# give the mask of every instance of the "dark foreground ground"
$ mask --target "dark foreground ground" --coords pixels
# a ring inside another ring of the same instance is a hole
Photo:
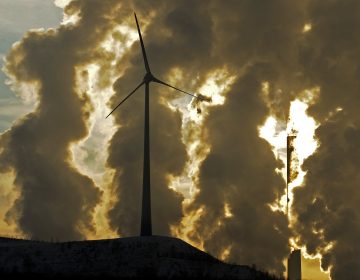
[[[52,243],[4,238],[0,238],[0,279],[58,279],[100,279],[147,279],[241,279],[253,279],[257,280],[268,279],[280,279],[246,266],[226,264],[201,251],[185,242],[176,238],[155,236],[150,237],[136,237],[102,240]]]

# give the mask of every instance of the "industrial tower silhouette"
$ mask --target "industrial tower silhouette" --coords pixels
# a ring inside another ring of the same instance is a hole
[[[146,73],[141,83],[131,92],[110,112],[106,118],[108,117],[122,104],[132,95],[143,85],[145,84],[145,115],[144,122],[145,120],[144,129],[144,150],[143,173],[142,205],[141,220],[141,229],[140,236],[152,236],[151,208],[151,202],[150,179],[150,150],[149,127],[149,84],[152,82],[158,83],[179,91],[183,93],[199,99],[205,101],[209,101],[209,99],[204,97],[195,95],[182,90],[175,87],[156,78],[151,72],[146,53],[141,33],[136,14],[134,13],[136,23],[141,46],[143,59]]]

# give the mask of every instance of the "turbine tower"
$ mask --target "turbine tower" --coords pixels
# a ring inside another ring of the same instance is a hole
[[[151,82],[161,84],[201,100],[208,101],[208,99],[204,97],[193,94],[177,88],[163,81],[156,78],[151,72],[146,53],[140,29],[137,18],[136,13],[134,13],[136,23],[141,46],[142,54],[145,68],[146,72],[144,77],[142,81],[138,84],[136,88],[132,91],[110,112],[106,118],[108,117],[121,105],[142,86],[145,84],[145,115],[144,122],[145,120],[144,129],[144,150],[143,173],[142,205],[141,220],[141,229],[140,236],[152,236],[151,209],[151,203],[150,180],[150,150],[149,127],[149,86]]]

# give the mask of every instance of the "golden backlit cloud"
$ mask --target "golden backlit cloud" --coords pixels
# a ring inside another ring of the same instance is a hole
[[[293,170],[292,171],[295,175],[288,184],[289,184],[289,197],[290,211],[293,198],[293,188],[303,185],[306,172],[302,170],[302,166],[305,160],[315,152],[319,144],[318,143],[315,136],[315,131],[318,125],[314,119],[306,114],[309,106],[314,103],[319,93],[319,88],[313,88],[315,89],[306,90],[298,94],[299,98],[290,102],[289,115],[287,120],[279,120],[275,117],[270,115],[259,129],[259,136],[267,140],[272,147],[273,152],[276,158],[281,160],[283,164],[282,169],[276,169],[282,176],[286,183],[287,180],[287,153],[286,149],[287,141],[286,139],[289,135],[294,137],[292,143],[294,150],[294,155],[293,159],[297,163],[292,165]],[[279,209],[285,212],[287,203],[287,194],[284,192],[279,201],[275,202],[272,206],[274,210]],[[268,91],[268,86],[263,82],[263,91]]]
[[[75,168],[70,148],[71,144],[85,138],[88,132],[88,122],[90,114],[93,109],[88,93],[84,89],[77,70],[101,58],[97,45],[102,41],[113,24],[112,17],[103,18],[101,14],[114,12],[114,1],[101,1],[101,10],[97,5],[100,1],[72,1],[65,9],[71,13],[78,13],[81,18],[74,26],[61,25],[58,29],[40,30],[28,32],[21,42],[14,44],[5,61],[5,72],[11,80],[12,87],[22,89],[24,84],[34,85],[37,105],[34,111],[21,118],[7,131],[2,135],[1,170],[12,169],[15,175],[14,183],[20,195],[6,215],[13,215],[21,232],[33,238],[46,239],[55,238],[59,240],[78,239],[84,237],[81,228],[94,231],[93,216],[94,210],[102,194],[91,178],[81,173]],[[91,12],[97,6],[96,13]]]
[[[360,230],[358,184],[360,119],[358,113],[360,84],[359,80],[360,42],[357,27],[360,23],[358,1],[291,1],[283,0],[261,1],[192,1],[190,10],[188,2],[158,0],[155,5],[148,1],[86,0],[56,0],[54,4],[65,9],[63,21],[57,29],[31,31],[7,53],[5,69],[11,89],[35,108],[0,136],[1,201],[0,214],[14,219],[9,227],[2,222],[1,227],[6,234],[21,233],[44,239],[55,237],[63,239],[98,238],[139,234],[143,127],[143,91],[139,91],[108,119],[103,118],[143,77],[144,71],[139,44],[132,16],[134,9],[138,13],[151,68],[155,75],[179,87],[211,98],[211,103],[196,101],[170,90],[151,85],[151,147],[154,232],[158,234],[175,234],[223,259],[250,265],[255,263],[260,267],[281,275],[285,271],[283,260],[287,257],[291,246],[302,248],[306,257],[320,257],[323,270],[330,270],[332,279],[358,279],[360,274],[358,258],[360,248],[356,245]],[[290,184],[290,223],[285,212],[286,136],[294,133],[294,179]]]
[[[14,188],[15,175],[12,171],[4,173],[0,173],[0,218],[1,216],[0,225],[0,231],[2,236],[11,236],[24,237],[24,234],[21,232],[16,223],[13,219],[8,213],[9,209],[11,209],[15,202],[20,196],[19,191]]]
[[[307,172],[303,170],[303,164],[306,159],[316,152],[319,145],[315,135],[316,128],[319,126],[313,118],[306,113],[309,106],[314,104],[318,98],[320,93],[318,88],[305,90],[297,95],[299,99],[296,99],[290,103],[289,116],[287,120],[278,120],[273,116],[269,116],[263,126],[259,128],[259,135],[270,143],[275,156],[283,162],[283,168],[277,170],[282,176],[285,182],[288,180],[287,175],[287,152],[287,136],[292,137],[291,144],[293,148],[293,155],[290,157],[291,171],[294,176],[291,176],[288,185],[288,196],[285,189],[281,198],[272,205],[273,212],[280,210],[285,213],[289,211],[288,215],[290,226],[293,226],[294,220],[292,209],[294,198],[293,192],[295,188],[302,187],[305,182]],[[314,262],[309,261],[314,259],[321,260],[321,254],[313,255],[308,255],[304,246],[302,250],[304,260],[303,271],[308,275],[311,265],[313,271]],[[317,267],[316,274],[316,279],[320,278],[328,279],[329,276]],[[295,241],[299,238],[295,235],[290,241],[293,249],[300,249],[302,246]],[[269,86],[268,83],[263,83],[263,91],[268,91]],[[289,207],[287,207],[287,199],[289,198]]]

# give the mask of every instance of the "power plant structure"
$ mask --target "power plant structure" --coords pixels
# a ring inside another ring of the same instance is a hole
[[[296,137],[296,135],[294,134],[288,134],[287,137],[287,149],[286,147],[287,155],[287,170],[286,189],[287,200],[286,203],[286,213],[289,217],[289,204],[290,200],[289,195],[289,185],[293,179],[294,176],[292,171],[292,158],[294,150],[294,146],[293,143]]]
[[[302,279],[301,266],[301,250],[299,249],[292,251],[288,259],[288,275],[287,279],[290,280],[300,280]]]
[[[287,134],[287,172],[286,189],[287,197],[286,214],[290,220],[289,211],[289,204],[290,200],[289,195],[289,185],[293,179],[297,176],[297,172],[293,171],[292,161],[293,159],[295,149],[294,148],[294,141],[296,138],[296,134]],[[287,272],[288,273],[287,280],[301,280],[301,249],[297,249],[292,251],[288,259]]]
[[[210,101],[211,99],[203,96],[190,93],[175,87],[155,77],[151,72],[147,57],[145,48],[136,14],[134,13],[136,23],[145,67],[146,72],[142,81],[107,115],[106,119],[121,105],[137,91],[141,87],[145,84],[145,105],[144,112],[145,110],[144,123],[144,151],[143,174],[142,202],[141,219],[141,225],[140,236],[151,236],[152,234],[151,199],[150,176],[150,139],[149,134],[150,130],[149,123],[149,100],[150,84],[151,82],[158,83],[198,99],[201,101]],[[292,163],[294,151],[294,147],[293,143],[296,137],[296,134],[289,134],[287,137],[287,179],[286,183],[287,207],[286,211],[289,219],[289,204],[290,200],[289,193],[289,185],[296,175],[293,170]],[[301,250],[297,249],[292,251],[288,259],[288,280],[301,280]]]
[[[151,200],[150,177],[150,157],[149,114],[149,101],[150,83],[152,82],[160,84],[176,90],[193,97],[198,99],[202,101],[210,101],[210,99],[201,95],[201,96],[190,93],[175,87],[155,77],[151,72],[147,57],[145,48],[136,14],[134,13],[136,23],[141,47],[143,59],[146,72],[144,77],[142,81],[136,86],[136,88],[127,95],[108,115],[106,118],[108,117],[121,105],[142,86],[145,85],[145,106],[144,129],[144,151],[143,174],[142,204],[141,221],[141,225],[140,236],[152,236],[151,208]]]

